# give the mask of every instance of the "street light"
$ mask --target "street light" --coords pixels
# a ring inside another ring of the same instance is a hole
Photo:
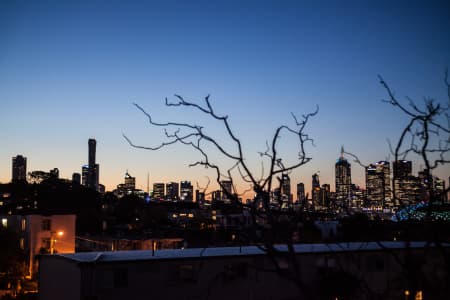
[[[62,237],[64,235],[64,231],[61,230],[56,232],[52,231],[51,233],[50,242],[50,254],[54,254],[54,244],[57,240],[54,238],[55,234],[55,232],[58,237]]]

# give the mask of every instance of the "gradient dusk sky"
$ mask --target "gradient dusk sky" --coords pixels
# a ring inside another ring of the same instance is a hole
[[[0,182],[9,182],[11,178],[11,158],[20,153],[28,158],[28,171],[59,168],[61,177],[70,178],[73,172],[79,172],[88,159],[88,138],[97,139],[97,160],[100,165],[100,181],[109,191],[122,182],[126,170],[137,178],[137,186],[146,190],[147,172],[151,173],[149,183],[186,180],[206,184],[205,175],[212,175],[201,168],[187,168],[188,164],[196,160],[195,153],[179,145],[155,152],[131,148],[121,135],[126,134],[138,144],[156,145],[162,141],[161,131],[150,128],[145,118],[131,103],[136,102],[148,110],[157,121],[192,119],[219,134],[217,125],[190,111],[178,110],[174,113],[164,107],[164,98],[178,94],[199,103],[208,93],[218,113],[229,115],[235,134],[243,140],[246,156],[258,175],[260,171],[258,151],[264,150],[277,125],[292,124],[291,112],[299,116],[320,107],[320,113],[311,121],[307,131],[315,140],[315,147],[307,148],[313,162],[291,174],[292,185],[302,180],[310,190],[312,173],[320,171],[321,183],[330,183],[334,191],[334,165],[342,145],[368,163],[389,158],[387,138],[395,140],[407,122],[405,115],[380,100],[387,97],[376,76],[381,74],[402,101],[408,96],[420,102],[427,96],[444,103],[448,101],[443,79],[445,67],[450,67],[450,2],[445,1],[96,1],[6,1],[0,1]],[[364,187],[364,170],[352,163],[353,182]],[[297,152],[294,143],[285,138],[287,155],[292,158]],[[447,181],[450,171],[448,167],[435,173]],[[412,167],[415,174],[422,166],[418,163]]]

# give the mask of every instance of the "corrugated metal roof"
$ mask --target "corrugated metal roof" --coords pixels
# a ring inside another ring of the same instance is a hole
[[[153,260],[182,259],[206,257],[219,257],[236,256],[259,255],[263,255],[267,252],[256,246],[247,246],[243,247],[230,247],[198,248],[177,249],[167,250],[157,250],[153,252],[149,250],[116,251],[114,252],[85,252],[69,254],[56,254],[52,256],[61,257],[77,262],[119,262],[132,261]],[[388,249],[417,248],[424,248],[428,243],[418,241],[409,243],[409,245],[404,242],[395,242],[389,241],[387,242],[363,242],[341,243],[319,244],[300,244],[294,245],[295,251],[300,254],[336,252],[365,251]],[[275,247],[279,251],[287,252],[287,247],[284,245],[280,245]],[[444,247],[450,247],[450,244],[445,244]]]

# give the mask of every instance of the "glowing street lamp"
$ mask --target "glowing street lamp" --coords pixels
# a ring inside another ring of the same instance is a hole
[[[54,244],[57,240],[54,238],[55,234],[55,232],[58,237],[62,237],[64,235],[64,231],[60,230],[61,231],[53,232],[53,231],[51,232],[50,243],[50,254],[54,254]]]

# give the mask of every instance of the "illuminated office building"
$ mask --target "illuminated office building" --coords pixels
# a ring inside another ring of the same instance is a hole
[[[281,179],[281,195],[283,199],[283,201],[288,203],[289,205],[292,204],[292,199],[293,197],[291,192],[291,188],[290,177],[287,175],[289,174],[282,174]]]
[[[190,181],[181,181],[180,184],[180,197],[181,201],[189,202],[193,202],[193,187]]]
[[[319,175],[320,174],[316,173],[312,175],[312,180],[311,203],[308,203],[308,207],[312,207],[313,208],[320,203],[321,190],[320,183]]]
[[[416,177],[412,175],[412,162],[405,160],[399,160],[393,162],[393,195],[395,195],[393,200],[395,205],[405,205],[414,204],[425,199],[424,191],[422,182],[423,178]]]
[[[297,199],[298,203],[304,207],[306,205],[306,201],[305,190],[304,183],[298,183],[297,186]]]
[[[89,167],[88,165],[83,165],[82,168],[82,184],[83,186],[87,186],[88,179]]]
[[[349,202],[351,198],[351,166],[349,162],[344,158],[344,151],[341,147],[341,154],[335,165],[335,174],[336,196],[336,201],[339,206],[349,206]]]
[[[136,178],[132,176],[126,171],[124,179],[124,188],[131,191],[135,190]]]
[[[380,161],[366,167],[366,189],[368,204],[369,206],[384,207],[392,206],[392,200],[390,184],[390,166],[389,162],[385,161]]]
[[[179,184],[176,182],[168,182],[170,183],[166,183],[166,200],[173,201],[178,201],[179,199]]]
[[[165,194],[165,192],[164,187],[165,187],[164,183],[154,183],[153,186],[153,199],[156,200],[164,200]]]

